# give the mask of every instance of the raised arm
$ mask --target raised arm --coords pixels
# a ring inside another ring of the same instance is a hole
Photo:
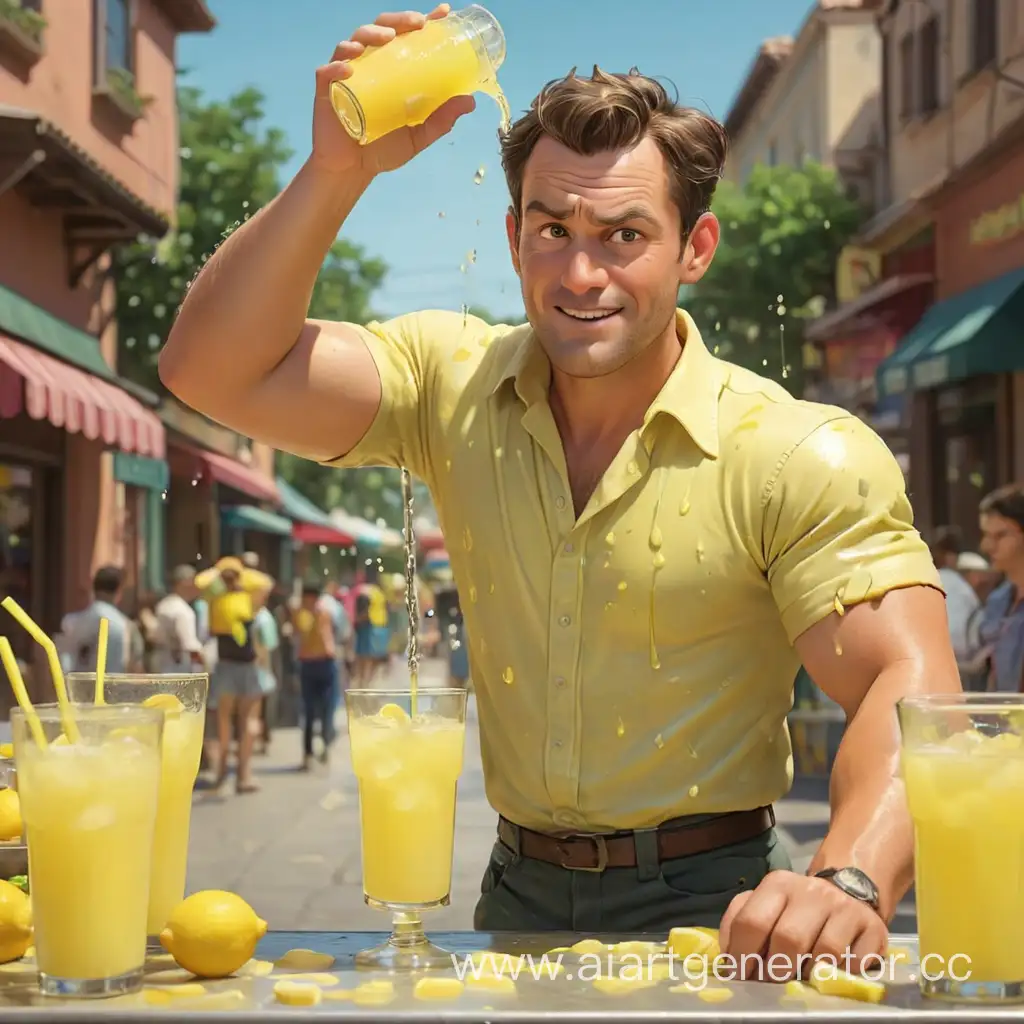
[[[321,266],[346,219],[378,173],[395,169],[451,129],[458,117],[474,108],[472,98],[460,97],[446,103],[422,125],[396,131],[370,145],[360,148],[343,130],[328,100],[330,83],[351,76],[350,61],[370,46],[384,45],[397,34],[419,30],[427,19],[447,16],[445,4],[428,16],[411,12],[381,15],[373,25],[364,26],[336,48],[332,62],[316,71],[312,154],[290,184],[269,204],[221,244],[190,288],[160,358],[160,376],[167,388],[183,402],[219,422],[258,441],[317,460],[327,460],[346,453],[368,432],[381,402],[381,380],[363,334],[352,325],[306,320],[309,302]]]

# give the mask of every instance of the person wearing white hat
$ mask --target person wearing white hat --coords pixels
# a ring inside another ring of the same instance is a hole
[[[930,547],[946,596],[947,615],[951,639],[964,687],[968,688],[969,679],[975,685],[976,671],[968,668],[979,645],[976,633],[976,625],[982,605],[980,596],[965,572],[978,571],[974,560],[980,560],[987,571],[987,563],[981,556],[962,550],[960,533],[955,527],[942,527],[936,531]]]

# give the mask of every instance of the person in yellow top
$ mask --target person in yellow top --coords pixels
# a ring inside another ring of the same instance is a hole
[[[354,680],[357,686],[369,685],[381,669],[385,668],[389,660],[391,634],[389,605],[387,595],[381,587],[374,583],[366,582],[358,587],[355,601],[354,652],[355,657]]]
[[[335,709],[334,696],[338,681],[338,655],[335,624],[325,601],[323,587],[314,581],[304,584],[299,606],[293,612],[292,621],[295,632],[303,713],[303,757],[301,769],[308,772],[312,762],[315,723],[319,720],[322,747],[319,759],[324,765],[328,762],[330,748],[335,737],[334,719]]]
[[[424,24],[423,15],[387,14],[357,31],[317,73],[312,152],[289,186],[219,248],[189,290],[159,361],[162,380],[182,401],[250,437],[329,466],[405,465],[432,488],[464,607],[487,796],[501,816],[474,923],[486,930],[659,931],[681,924],[720,926],[723,950],[735,956],[777,953],[790,957],[851,948],[855,956],[882,950],[888,921],[913,877],[913,830],[900,780],[895,701],[907,694],[960,690],[938,575],[918,533],[898,462],[870,427],[843,409],[794,399],[781,385],[714,356],[677,298],[680,287],[699,281],[714,257],[722,229],[709,207],[726,158],[726,130],[706,114],[676,105],[657,81],[639,74],[570,76],[548,85],[500,143],[510,199],[506,231],[529,322],[512,328],[451,311],[424,311],[366,325],[305,320],[306,304],[326,251],[367,187],[446,134],[474,100],[455,97],[423,123],[359,147],[341,130],[327,97],[330,82],[351,75],[350,58]],[[800,664],[849,718],[832,777],[830,827],[806,874],[795,873],[773,827],[772,807],[792,786],[788,713]]]
[[[273,586],[273,578],[246,566],[237,557],[223,557],[212,567],[196,575],[194,583],[209,609],[209,630],[217,645],[217,657],[211,676],[209,703],[215,710],[217,727],[217,760],[215,787],[220,788],[227,779],[229,754],[233,735],[238,737],[236,793],[254,793],[258,788],[250,774],[253,739],[250,723],[260,704],[262,696],[253,631],[256,612]]]

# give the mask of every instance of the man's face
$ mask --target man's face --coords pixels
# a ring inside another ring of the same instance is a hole
[[[222,580],[228,590],[240,590],[241,582],[239,574],[233,570],[225,570],[221,575]]]
[[[988,558],[994,570],[1005,573],[1010,571],[1019,564],[1024,556],[1024,534],[1018,524],[1012,520],[993,512],[982,514],[980,518],[980,526],[982,537],[980,546],[982,551]]]
[[[507,223],[513,263],[520,278],[527,316],[555,369],[574,377],[599,377],[615,372],[661,337],[674,321],[679,286],[699,280],[709,264],[718,240],[718,222],[709,214],[701,218],[687,242],[683,243],[681,215],[671,197],[667,164],[656,143],[648,137],[632,150],[581,156],[544,136],[533,151],[525,169],[520,233],[510,213]]]

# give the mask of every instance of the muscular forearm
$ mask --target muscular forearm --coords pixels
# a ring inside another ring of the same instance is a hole
[[[920,667],[908,662],[892,666],[878,676],[849,722],[832,769],[830,790],[831,818],[828,833],[808,869],[810,874],[827,867],[857,866],[873,879],[880,891],[882,915],[888,920],[913,881],[913,826],[908,812],[904,787],[899,775],[900,737],[894,704],[904,695],[926,689],[918,683]]]
[[[335,175],[308,162],[274,200],[230,236],[212,256],[188,292],[159,361],[161,378],[176,396],[215,417],[230,414],[232,406],[254,390],[293,348],[304,325],[312,290],[325,257],[343,223],[368,186],[370,178],[361,174]]]

